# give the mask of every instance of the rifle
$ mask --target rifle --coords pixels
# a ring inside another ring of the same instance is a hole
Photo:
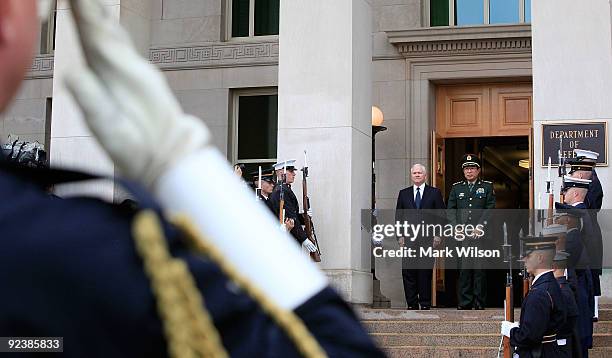
[[[560,200],[561,203],[565,202],[564,201],[563,186],[564,188],[564,179],[566,174],[566,160],[565,155],[562,155],[563,151],[563,147],[562,146],[563,144],[562,137],[558,140],[560,141],[558,153],[558,162],[559,160],[558,174],[561,179]]]
[[[280,190],[279,211],[279,219],[281,227],[286,224],[285,223],[285,210],[284,206],[285,202],[284,197],[284,188],[283,186],[286,180],[286,167],[283,168],[283,173],[281,177],[280,186]]]
[[[309,240],[316,246],[316,252],[310,252],[311,259],[315,262],[321,262],[321,254],[316,236],[314,229],[314,225],[311,218],[308,213],[310,206],[309,198],[307,194],[307,186],[308,168],[306,158],[306,151],[304,151],[304,166],[302,170],[303,176],[302,184],[303,200],[303,206],[304,218],[305,230]]]
[[[521,266],[522,266],[520,275],[523,277],[522,282],[522,292],[523,300],[527,295],[528,293],[530,288],[530,284],[529,275],[525,266],[524,262],[521,259]],[[521,256],[522,256],[524,248],[523,246],[523,242],[522,239],[519,243],[520,247],[520,252]],[[519,233],[519,237],[523,237],[523,233],[521,228],[521,230]]]
[[[546,186],[546,192],[548,195],[548,204],[547,221],[547,225],[551,225],[553,222],[554,195],[554,193],[552,189],[551,170],[551,157],[549,157],[548,160],[548,166]]]
[[[261,185],[262,175],[262,170],[261,166],[259,166],[258,173],[258,185],[255,191],[256,200],[258,201],[260,200],[260,196],[262,189]]]
[[[507,226],[505,221],[503,225],[504,237],[504,242],[503,246],[504,256],[504,262],[509,262],[509,270],[506,277],[505,298],[504,304],[505,312],[505,321],[514,322],[514,312],[513,291],[512,268],[512,245],[508,241]],[[505,336],[502,336],[504,358],[511,358],[513,354],[509,338]],[[498,351],[498,357],[499,355],[499,349]]]

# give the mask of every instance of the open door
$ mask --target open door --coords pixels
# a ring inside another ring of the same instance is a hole
[[[434,131],[432,131],[431,138],[431,154],[432,162],[430,166],[431,170],[430,176],[431,180],[431,185],[438,188],[442,192],[442,196],[446,198],[445,187],[445,140]],[[436,258],[434,264],[432,276],[432,306],[437,306],[437,291],[445,292],[444,258]]]
[[[533,126],[529,132],[529,209],[535,209],[534,196],[534,169],[533,136]]]

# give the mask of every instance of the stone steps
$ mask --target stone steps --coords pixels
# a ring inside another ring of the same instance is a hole
[[[499,345],[501,335],[494,333],[470,334],[470,333],[458,335],[453,333],[434,334],[422,333],[371,333],[371,335],[380,347],[413,346],[446,347],[460,346],[469,343],[470,346],[495,347]],[[606,334],[596,333],[594,336],[594,347],[612,347],[612,334]]]
[[[389,358],[421,358],[425,357],[446,358],[456,358],[460,357],[471,358],[475,357],[492,358],[497,356],[498,348],[471,346],[445,347],[413,346],[400,346],[402,347],[382,348]],[[589,358],[607,358],[612,356],[612,348],[594,348],[589,351]]]
[[[428,311],[412,311],[401,309],[380,309],[358,308],[357,311],[364,325],[378,345],[392,358],[421,357],[496,357],[500,341],[500,323],[503,319],[503,311],[499,309],[489,309],[481,311],[459,311],[455,309],[435,309]],[[590,356],[595,358],[612,357],[612,305],[608,304],[600,307],[600,321],[595,324],[594,344],[595,348],[590,351]],[[520,315],[520,310],[516,309],[514,314],[517,321]]]
[[[387,320],[382,321],[362,321],[366,328],[371,333],[404,333],[408,332],[412,333],[429,334],[483,334],[499,332],[500,326],[500,321],[437,321],[415,320],[399,320],[395,321]],[[612,322],[608,321],[600,321],[595,324],[594,329],[594,333],[605,334],[612,334]]]

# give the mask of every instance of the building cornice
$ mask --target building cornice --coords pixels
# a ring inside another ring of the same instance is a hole
[[[25,78],[29,79],[53,78],[54,62],[54,54],[45,54],[43,55],[36,55],[33,60],[30,70],[26,74]]]
[[[149,54],[149,60],[163,70],[177,70],[203,68],[249,66],[274,65],[278,65],[278,55],[279,51],[278,40],[273,41],[251,42],[231,42],[187,45],[172,47],[155,47],[150,49]]]
[[[500,25],[457,27],[436,27],[386,32],[390,42],[396,46],[401,54],[406,58],[467,55],[514,53],[531,53],[531,25],[526,24],[518,25]]]

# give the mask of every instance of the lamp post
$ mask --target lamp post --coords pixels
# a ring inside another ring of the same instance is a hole
[[[377,222],[376,201],[375,197],[376,193],[376,186],[375,163],[376,158],[375,153],[375,138],[377,133],[384,131],[388,128],[382,126],[384,119],[382,111],[377,106],[372,106],[372,172],[371,205],[371,217],[372,231]],[[375,258],[373,254],[371,256],[371,273],[373,277],[373,307],[390,307],[390,301],[382,294],[379,280],[376,275],[375,266]],[[382,240],[379,242],[371,241],[373,245],[382,246]]]
[[[372,189],[371,198],[372,220],[372,225],[376,224],[376,203],[375,196],[376,190],[375,159],[375,138],[377,133],[387,130],[387,128],[382,125],[384,121],[384,116],[381,110],[377,106],[372,106]]]

